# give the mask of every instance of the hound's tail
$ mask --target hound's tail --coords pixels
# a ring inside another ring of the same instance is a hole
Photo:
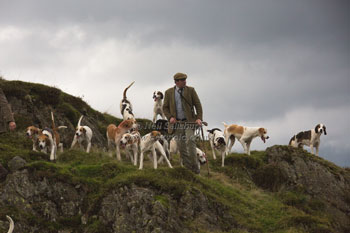
[[[6,215],[6,217],[8,220],[10,224],[9,227],[8,233],[12,233],[14,229],[14,222],[11,217]]]
[[[82,126],[81,125],[81,122],[83,118],[83,115],[82,115],[79,120],[78,123],[78,127]]]
[[[53,129],[54,134],[56,134],[56,129],[55,125],[53,112],[51,110],[52,127],[52,131]]]
[[[225,128],[226,128],[230,125],[228,125],[224,122],[222,122]]]
[[[135,81],[134,81],[126,88],[125,89],[123,95],[123,99],[126,99],[126,93],[129,88],[133,85]]]
[[[293,141],[296,140],[296,135],[294,135],[290,140],[288,145],[291,146]]]

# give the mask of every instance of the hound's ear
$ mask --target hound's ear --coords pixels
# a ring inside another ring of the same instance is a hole
[[[326,126],[323,126],[324,134],[325,135],[327,135],[326,128]]]
[[[161,97],[162,100],[164,97],[163,93],[161,92],[159,92],[159,93]]]
[[[86,134],[86,130],[87,129],[83,128],[83,133]]]
[[[315,128],[315,132],[318,133],[319,133],[320,124],[317,124]]]
[[[263,128],[259,128],[258,130],[260,135],[264,135],[265,133],[265,129]]]

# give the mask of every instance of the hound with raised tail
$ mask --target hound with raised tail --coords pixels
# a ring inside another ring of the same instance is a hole
[[[34,126],[29,126],[28,128],[27,126],[26,132],[26,136],[32,140],[33,144],[33,151],[37,151],[37,148],[36,148],[38,141],[38,137],[41,132],[41,129],[38,128]]]
[[[54,116],[52,111],[51,113],[52,125],[52,129],[48,128],[43,129],[39,135],[38,138],[39,149],[40,148],[42,152],[47,153],[50,151],[50,160],[52,161],[57,159],[57,148],[59,147],[62,153],[63,151],[63,145],[60,141],[60,136],[57,131],[59,129],[63,128],[67,128],[67,126],[60,126],[56,128],[54,121]]]
[[[163,147],[159,141],[161,137],[161,133],[158,131],[152,131],[152,132],[142,137],[140,147],[140,152],[141,150],[140,157],[140,163],[139,170],[143,169],[143,167],[144,153],[150,151],[152,152],[153,165],[154,169],[157,169],[157,164],[158,164],[156,151],[158,151],[165,160],[170,168],[172,168],[172,166],[170,162],[167,157]]]
[[[164,121],[166,118],[166,117],[163,111],[163,100],[164,96],[162,92],[160,91],[155,91],[153,94],[153,98],[155,102],[153,112],[154,112],[153,119],[153,123],[155,123],[158,115],[162,115],[161,116]]]
[[[122,137],[120,141],[120,146],[124,149],[125,147],[126,155],[130,157],[131,161],[134,165],[135,166],[137,166],[138,149],[140,145],[141,137],[140,133],[137,131],[133,131],[130,133],[125,133]]]
[[[326,127],[324,124],[317,124],[314,129],[313,129],[306,131],[299,132],[298,134],[293,136],[290,140],[289,145],[295,147],[303,148],[304,145],[309,146],[311,150],[311,154],[314,154],[314,148],[316,148],[316,156],[320,155],[319,154],[320,136],[321,136],[323,132],[325,136],[326,134],[327,136]]]
[[[221,154],[222,160],[222,167],[224,167],[224,163],[226,152],[227,145],[226,140],[224,134],[220,129],[216,128],[210,130],[206,130],[209,132],[208,137],[210,144],[212,150],[213,158],[216,159],[216,156],[215,151],[217,151]],[[232,143],[232,140],[231,141]]]
[[[225,127],[224,133],[226,142],[227,142],[233,134],[234,138],[231,138],[232,144],[233,145],[236,139],[241,143],[243,147],[246,154],[250,155],[250,147],[252,140],[256,137],[260,137],[265,144],[266,140],[270,138],[267,134],[267,129],[260,127],[248,127],[236,125],[235,124],[229,125],[223,122],[223,123]],[[227,154],[228,152],[228,146],[227,148]]]
[[[123,93],[123,98],[120,103],[120,107],[121,115],[123,116],[123,120],[134,119],[135,119],[134,115],[132,111],[133,111],[131,102],[127,99],[126,93],[129,88],[135,83],[133,82],[126,88],[125,89]]]
[[[113,124],[108,125],[106,135],[107,136],[108,148],[110,151],[110,155],[112,158],[112,153],[110,149],[111,149],[112,144],[115,144],[116,148],[116,156],[119,161],[121,161],[120,148],[120,141],[123,135],[124,134],[128,132],[131,128],[136,128],[136,121],[133,119],[128,119],[130,120],[125,120],[123,121],[117,126]]]
[[[71,148],[73,148],[78,141],[80,148],[83,148],[83,144],[85,141],[87,145],[86,152],[89,153],[91,148],[91,142],[93,134],[93,133],[90,127],[86,126],[81,126],[81,122],[83,118],[83,114],[79,119],[78,123],[72,144],[71,143]]]

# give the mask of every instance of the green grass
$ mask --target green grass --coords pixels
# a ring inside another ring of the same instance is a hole
[[[217,225],[229,232],[330,232],[330,220],[324,213],[324,205],[320,200],[312,199],[302,193],[288,191],[275,193],[266,192],[257,187],[252,180],[252,174],[265,166],[266,152],[253,151],[251,156],[240,154],[230,154],[226,161],[226,166],[222,168],[220,159],[212,160],[210,152],[208,153],[211,175],[207,177],[207,170],[203,168],[199,177],[186,169],[178,166],[178,159],[176,155],[173,162],[174,169],[167,168],[165,164],[156,170],[152,169],[152,161],[146,161],[144,170],[139,170],[128,161],[118,162],[103,152],[96,152],[88,154],[79,150],[68,150],[58,155],[58,159],[55,163],[48,161],[48,156],[42,153],[31,151],[31,141],[17,133],[0,134],[0,161],[6,169],[10,160],[15,156],[20,156],[27,161],[26,168],[34,178],[44,178],[76,186],[80,185],[87,191],[83,212],[91,216],[98,214],[101,202],[105,196],[109,194],[111,190],[134,185],[151,189],[157,191],[154,201],[158,201],[164,208],[169,208],[188,192],[195,196],[201,193],[207,198],[212,209],[219,207],[224,212],[216,214],[220,216]],[[80,218],[61,218],[54,224],[45,223],[43,219],[34,217],[15,209],[9,211],[35,225],[40,224],[53,232],[58,229],[72,228],[81,229]],[[90,217],[86,228],[91,232],[97,232],[104,228],[101,222]],[[201,229],[200,223],[192,222],[187,224],[195,229]],[[232,226],[242,230],[231,231]],[[0,211],[0,217],[5,215],[5,212]]]

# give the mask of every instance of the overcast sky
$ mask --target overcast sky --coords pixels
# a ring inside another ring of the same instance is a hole
[[[20,80],[54,86],[72,95],[81,97],[93,108],[121,118],[119,106],[124,88],[134,81],[126,96],[133,102],[135,117],[152,119],[153,102],[152,95],[155,90],[163,91],[174,85],[173,76],[177,71],[188,74],[187,85],[195,87],[204,108],[204,120],[209,123],[209,128],[218,127],[223,129],[222,122],[245,125],[267,127],[270,138],[265,145],[259,138],[253,141],[251,150],[261,150],[276,144],[288,144],[289,140],[295,133],[313,128],[320,122],[327,126],[328,135],[321,136],[320,156],[341,166],[350,166],[350,119],[350,0],[208,0],[136,0],[120,1],[62,0],[58,1],[38,0],[0,0],[0,75],[9,80]],[[241,143],[236,143],[233,150],[242,152]]]

